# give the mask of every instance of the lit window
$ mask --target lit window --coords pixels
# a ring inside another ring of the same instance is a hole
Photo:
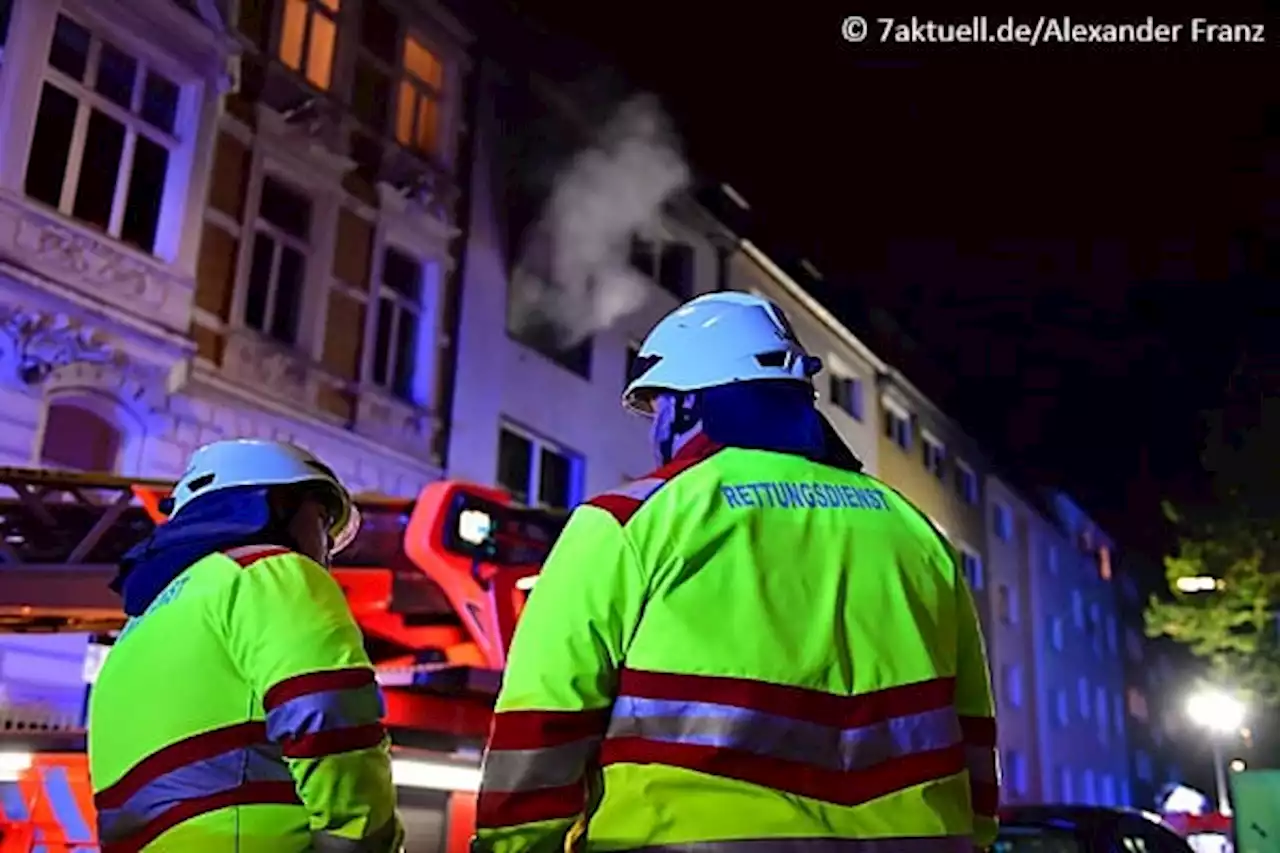
[[[336,20],[340,4],[339,0],[285,0],[279,47],[279,58],[286,65],[302,74],[310,84],[321,90],[328,90],[331,84],[337,32]]]
[[[1021,667],[1015,664],[1005,664],[1002,669],[1003,694],[1010,708],[1020,708],[1023,703],[1023,687]]]
[[[1060,617],[1054,617],[1051,621],[1051,644],[1055,650],[1060,651],[1064,649],[1065,643],[1065,633],[1063,619]]]
[[[271,176],[263,176],[258,212],[253,229],[252,253],[245,296],[243,321],[246,326],[257,330],[281,343],[291,346],[297,342],[304,293],[312,214],[311,202],[305,196]]]
[[[408,148],[430,155],[439,155],[440,99],[444,84],[444,65],[422,38],[408,33],[402,20],[378,0],[364,0],[361,4],[360,49],[357,57],[352,90],[352,109],[362,121],[381,132],[393,134],[396,141]]]
[[[64,15],[59,15],[51,44],[25,178],[25,194],[93,228],[147,252],[155,252],[171,156],[181,143],[176,135],[180,89],[171,79]]]
[[[552,508],[570,508],[581,500],[584,465],[579,456],[534,437],[518,429],[504,425],[499,432],[497,483],[512,495],[513,499],[521,503]]]

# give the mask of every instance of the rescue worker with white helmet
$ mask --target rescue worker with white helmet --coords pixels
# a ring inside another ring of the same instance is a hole
[[[923,514],[888,486],[864,474],[816,409],[812,378],[822,366],[800,343],[778,305],[750,294],[719,292],[695,298],[660,321],[643,343],[624,396],[626,406],[651,419],[657,471],[575,509],[534,588],[515,635],[483,765],[474,848],[495,853],[561,850],[799,853],[924,853],[971,850],[994,841],[997,791],[994,714],[983,641],[970,592],[949,547]]]
[[[274,441],[228,440],[197,449],[170,498],[169,519],[126,555],[113,588],[122,595],[127,623],[103,665],[90,697],[89,757],[103,853],[170,851],[186,853],[391,853],[402,848],[381,698],[361,636],[341,589],[326,569],[332,556],[352,541],[360,522],[350,494],[328,467],[302,448]]]

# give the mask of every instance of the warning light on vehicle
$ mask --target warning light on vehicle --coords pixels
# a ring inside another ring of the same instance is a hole
[[[458,536],[464,542],[474,545],[483,545],[489,538],[493,530],[493,519],[489,514],[479,510],[464,510],[459,514],[458,529]]]

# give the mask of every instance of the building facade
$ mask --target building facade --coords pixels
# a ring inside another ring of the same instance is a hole
[[[1041,622],[1037,612],[1038,576],[1044,569],[1043,552],[1048,523],[1024,498],[995,474],[986,476],[983,498],[988,528],[984,588],[991,609],[985,632],[998,712],[998,732],[1004,778],[1002,796],[1006,802],[1036,803],[1046,801],[1038,723],[1039,709],[1044,700],[1036,654],[1037,633],[1041,631]]]
[[[1043,570],[1035,574],[1034,614],[1038,625],[1036,667],[1040,684],[1039,725],[1043,787],[1048,800],[1105,805],[1130,804],[1133,800],[1128,741],[1125,671],[1120,647],[1121,634],[1112,563],[1114,544],[1068,496],[1052,491],[1045,496],[1046,514],[1041,520]]]
[[[469,35],[447,14],[369,0],[242,3],[223,19],[213,3],[16,0],[9,4],[0,77],[0,117],[6,133],[0,157],[0,464],[176,478],[195,446],[229,436],[288,439],[314,450],[357,490],[409,496],[441,475],[448,383],[448,321],[456,245],[456,186]],[[79,713],[80,688],[65,681],[68,639],[35,642],[4,638],[4,683],[11,702],[52,703],[49,714]]]
[[[875,400],[877,405],[878,476],[916,504],[957,549],[964,574],[970,583],[984,625],[991,625],[992,605],[986,569],[987,551],[987,530],[984,521],[983,489],[987,465],[974,442],[909,380],[893,369],[879,374]]]
[[[557,329],[532,323],[515,288],[522,286],[523,240],[531,223],[512,221],[510,200],[515,177],[501,165],[501,140],[506,129],[499,108],[521,99],[511,110],[542,111],[544,121],[560,110],[552,82],[536,79],[528,69],[486,60],[480,74],[480,103],[473,136],[475,162],[494,165],[474,170],[471,182],[458,340],[457,374],[448,455],[449,476],[502,486],[519,501],[561,509],[651,471],[656,464],[649,449],[647,422],[621,407],[621,396],[641,340],[658,320],[687,298],[714,288],[719,276],[720,252],[706,222],[697,220],[697,210],[672,203],[633,239],[627,261],[644,286],[639,308],[577,340],[566,340]],[[559,115],[561,123],[578,132],[584,146],[592,143],[590,127],[575,128],[573,115]]]

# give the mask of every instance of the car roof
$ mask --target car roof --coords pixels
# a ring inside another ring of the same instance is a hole
[[[1039,825],[1069,823],[1081,826],[1094,826],[1114,823],[1125,817],[1136,817],[1167,828],[1154,814],[1134,808],[1078,805],[1019,805],[1005,807],[1000,810],[1000,822],[1015,825]]]

